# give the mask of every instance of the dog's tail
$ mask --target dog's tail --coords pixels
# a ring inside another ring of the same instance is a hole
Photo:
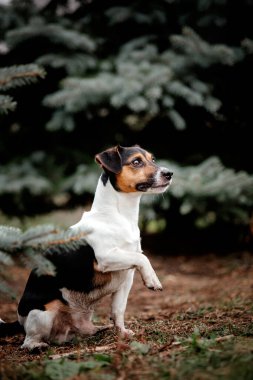
[[[0,337],[4,337],[11,336],[22,333],[24,334],[25,332],[23,327],[18,321],[12,322],[8,322],[10,323],[4,322],[1,318],[0,320]]]

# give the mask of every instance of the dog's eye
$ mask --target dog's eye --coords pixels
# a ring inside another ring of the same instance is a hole
[[[139,158],[134,159],[131,163],[133,165],[131,166],[137,167],[142,166],[142,160]]]
[[[152,157],[152,162],[155,163],[156,161],[155,157]]]

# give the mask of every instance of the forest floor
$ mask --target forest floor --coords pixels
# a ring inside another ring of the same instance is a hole
[[[146,247],[145,252],[150,259],[163,285],[163,292],[153,292],[145,288],[138,273],[136,273],[134,284],[129,297],[125,318],[127,326],[136,334],[129,340],[119,339],[113,330],[102,331],[95,336],[60,345],[52,345],[46,351],[30,353],[20,348],[24,337],[21,335],[0,339],[0,379],[5,380],[31,379],[54,380],[84,380],[88,379],[119,380],[151,380],[155,379],[192,380],[248,380],[253,379],[253,253],[245,251],[219,254],[210,252],[194,254],[165,252],[152,246],[152,251]],[[9,271],[10,284],[15,288],[18,296],[16,300],[3,299],[0,306],[0,317],[6,321],[15,320],[18,299],[21,294],[28,275],[28,270],[13,266]],[[107,324],[110,307],[110,297],[105,297],[97,307],[94,317],[94,324]]]

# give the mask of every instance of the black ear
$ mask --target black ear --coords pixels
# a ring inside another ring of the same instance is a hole
[[[122,169],[122,164],[120,151],[123,147],[117,146],[112,148],[111,148],[104,151],[100,153],[95,156],[95,161],[103,168],[107,170],[116,174],[120,173]]]

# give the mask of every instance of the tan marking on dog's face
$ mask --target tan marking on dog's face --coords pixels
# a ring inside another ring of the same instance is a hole
[[[154,162],[154,159],[151,153],[147,152],[144,154],[137,152],[127,158],[127,161],[123,163],[122,171],[116,175],[116,180],[117,186],[120,191],[128,193],[131,192],[137,192],[137,191],[136,184],[148,181],[154,176],[157,170],[157,167]]]

